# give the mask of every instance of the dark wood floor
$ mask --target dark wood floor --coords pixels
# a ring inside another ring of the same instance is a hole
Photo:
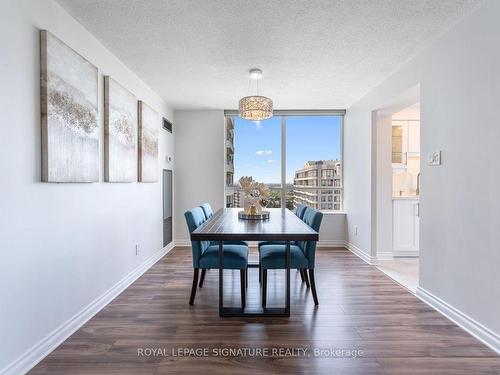
[[[290,318],[219,318],[218,313],[217,271],[208,271],[203,289],[198,290],[194,306],[188,305],[192,276],[191,251],[187,248],[177,248],[172,251],[32,370],[32,374],[166,374],[179,373],[222,374],[279,373],[342,374],[500,374],[500,357],[457,326],[426,305],[374,267],[368,265],[347,251],[318,251],[316,276],[320,306],[314,307],[311,294],[300,281],[300,275],[292,270],[292,310]],[[239,304],[239,271],[225,271],[225,304]],[[284,287],[282,275],[277,271],[269,274],[268,306],[281,303]],[[268,348],[268,356],[215,356],[214,351],[224,348]],[[257,269],[250,269],[247,305],[258,304],[260,296]],[[172,357],[171,353],[185,348],[208,348],[209,357]],[[331,357],[314,355],[314,348],[349,350],[358,356]],[[291,357],[285,352],[282,357],[271,352],[273,348],[304,348],[308,350],[306,356]],[[147,354],[147,348],[160,349],[171,356],[138,356],[138,349]]]

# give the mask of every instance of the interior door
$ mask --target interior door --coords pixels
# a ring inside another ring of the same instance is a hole
[[[163,169],[163,174],[163,232],[163,245],[164,247],[169,244],[172,240],[172,236],[173,232],[172,227],[172,201],[173,197],[172,170]]]

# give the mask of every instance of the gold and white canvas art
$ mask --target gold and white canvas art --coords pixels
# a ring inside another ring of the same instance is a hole
[[[137,139],[138,135],[137,114],[137,101],[134,95],[109,76],[105,76],[104,79],[104,113],[104,124],[105,128],[104,132],[105,176],[105,181],[110,182],[130,182],[137,181]]]
[[[139,100],[138,104],[139,122],[139,182],[158,182],[158,148],[159,124],[159,114],[143,102]]]
[[[99,136],[98,113],[98,69],[48,31],[42,30],[40,34],[41,48],[41,116],[42,138],[42,182],[99,182]]]

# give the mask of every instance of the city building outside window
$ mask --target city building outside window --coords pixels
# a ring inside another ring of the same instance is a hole
[[[325,211],[342,211],[342,163],[341,159],[343,115],[322,115],[298,116],[285,114],[260,122],[251,122],[232,115],[226,116],[225,154],[226,180],[226,207],[241,207],[243,197],[237,182],[241,176],[251,176],[257,181],[265,183],[271,190],[269,207],[281,207],[283,203],[287,208],[294,210],[300,203]],[[286,142],[283,148],[287,151],[282,152],[282,142]],[[285,179],[282,178],[282,168],[284,171]],[[282,137],[284,128],[286,137]]]

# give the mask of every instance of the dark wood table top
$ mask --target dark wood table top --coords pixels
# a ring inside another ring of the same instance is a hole
[[[305,241],[317,241],[319,238],[319,234],[300,219],[292,212],[288,209],[274,208],[267,209],[270,213],[270,218],[266,220],[244,220],[238,218],[238,212],[242,210],[241,208],[223,208],[215,213],[214,215],[191,234],[191,239],[195,241],[206,240],[214,241],[223,240],[227,241],[244,240],[254,241],[259,240],[294,241],[294,240]]]

